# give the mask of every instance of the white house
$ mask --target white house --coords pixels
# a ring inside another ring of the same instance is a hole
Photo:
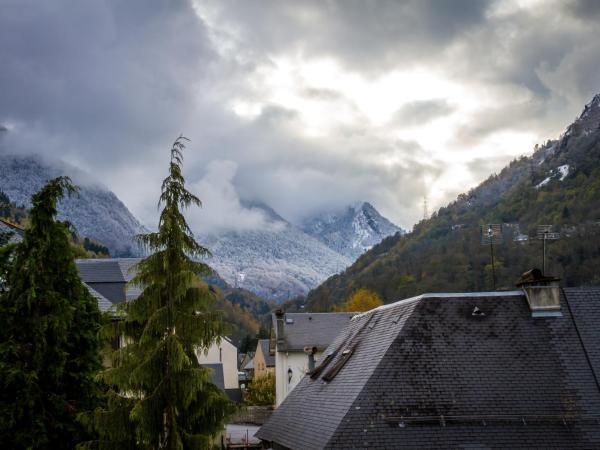
[[[278,406],[306,374],[313,369],[324,351],[341,331],[348,325],[355,313],[344,312],[334,313],[286,313],[278,311],[272,315],[272,323],[270,345],[270,350],[275,356],[276,390],[276,405]]]
[[[196,353],[199,363],[203,365],[216,364],[222,364],[223,369],[224,385],[225,389],[239,389],[237,362],[238,358],[237,354],[238,352],[237,347],[226,337],[221,339],[220,343],[214,342],[206,353],[198,350]]]

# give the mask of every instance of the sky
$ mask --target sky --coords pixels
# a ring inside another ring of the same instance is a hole
[[[424,196],[431,212],[456,198],[520,155],[531,153],[535,144],[557,137],[600,89],[600,2],[592,0],[453,0],[363,0],[250,1],[208,0],[54,0],[0,0],[0,151],[19,154],[34,153],[63,160],[87,172],[117,194],[139,220],[151,228],[156,225],[160,184],[167,172],[170,144],[182,133],[191,140],[185,152],[184,171],[190,188],[203,200],[203,209],[187,213],[196,230],[251,229],[265,226],[265,215],[245,205],[245,200],[265,202],[294,224],[318,212],[332,211],[358,201],[369,201],[384,215],[407,230],[422,218]]]

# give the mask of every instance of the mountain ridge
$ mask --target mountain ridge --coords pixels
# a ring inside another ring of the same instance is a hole
[[[41,188],[47,180],[63,175],[68,175],[79,188],[79,192],[61,199],[58,206],[58,219],[71,222],[80,234],[96,240],[109,248],[112,256],[138,256],[142,253],[133,240],[135,235],[147,231],[112,191],[98,183],[88,174],[64,162],[54,162],[33,154],[24,156],[0,153],[0,190],[5,192],[11,200],[20,206],[31,207],[31,196]]]
[[[518,158],[476,187],[458,196],[456,200],[441,208],[429,219],[417,223],[410,234],[390,236],[362,255],[342,273],[333,276],[307,295],[307,310],[326,311],[344,302],[355,289],[365,287],[378,293],[387,303],[427,292],[450,292],[491,290],[492,286],[492,272],[489,249],[481,245],[480,227],[492,223],[503,224],[504,243],[495,249],[495,274],[499,286],[510,290],[520,274],[533,267],[541,267],[541,244],[536,238],[537,225],[550,224],[561,234],[561,239],[548,244],[548,272],[563,279],[564,285],[570,286],[600,283],[600,274],[595,268],[600,266],[600,95],[596,95],[574,122],[568,126],[560,137],[535,148],[533,154]]]

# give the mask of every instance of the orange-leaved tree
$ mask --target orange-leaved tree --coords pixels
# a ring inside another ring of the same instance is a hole
[[[344,310],[348,311],[357,312],[362,312],[370,310],[379,306],[383,305],[383,301],[376,293],[365,288],[360,288],[353,293],[346,302]]]

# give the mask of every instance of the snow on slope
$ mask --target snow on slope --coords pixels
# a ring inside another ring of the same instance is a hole
[[[384,217],[368,202],[351,205],[334,213],[327,213],[315,216],[304,221],[302,228],[305,232],[319,240],[332,249],[354,260],[386,237],[403,231]]]
[[[31,196],[40,189],[47,180],[67,174],[80,189],[79,194],[64,198],[59,204],[59,219],[67,220],[73,224],[80,235],[95,239],[109,248],[112,256],[137,256],[141,253],[133,241],[134,235],[144,231],[143,227],[120,200],[108,189],[95,181],[90,175],[70,165],[56,161],[48,161],[39,156],[21,156],[0,154],[0,190],[4,191],[16,205],[31,206]]]
[[[283,221],[278,221],[265,230],[235,231],[224,232],[218,235],[198,235],[199,241],[211,250],[213,256],[206,261],[213,268],[230,284],[247,289],[261,296],[280,301],[304,294],[330,276],[343,270],[350,264],[352,260],[332,250],[316,239],[308,235],[290,223]]]
[[[326,213],[308,220],[300,226],[295,226],[284,219],[268,206],[259,202],[242,202],[246,208],[260,209],[267,221],[265,228],[260,230],[228,231],[212,234],[197,234],[198,240],[214,254],[207,262],[212,267],[230,284],[245,288],[261,296],[280,301],[305,294],[329,277],[343,270],[367,249],[400,229],[384,218],[369,203],[359,203],[335,213]]]
[[[557,167],[556,169],[550,170],[550,175],[534,187],[538,189],[546,185],[553,179],[558,178],[559,181],[563,181],[568,175],[570,169],[568,164]]]

